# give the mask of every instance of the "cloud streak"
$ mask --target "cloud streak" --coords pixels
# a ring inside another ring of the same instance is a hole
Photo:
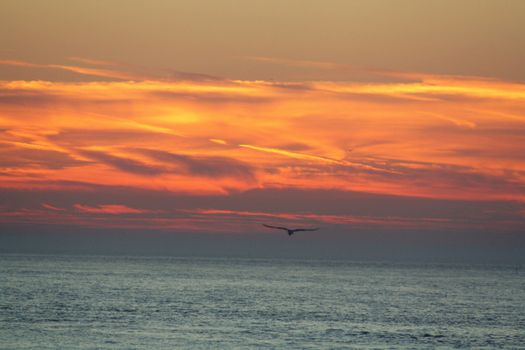
[[[84,213],[97,214],[108,214],[112,215],[127,214],[141,214],[149,212],[149,211],[141,209],[133,208],[123,205],[115,204],[111,204],[101,205],[96,207],[88,206],[80,204],[75,204],[74,207],[77,210]]]
[[[126,80],[148,80],[148,76],[135,73],[111,69],[95,68],[71,65],[51,64],[39,64],[16,60],[0,60],[0,65],[7,65],[26,68],[43,69],[54,69],[68,71],[83,75]],[[95,62],[90,60],[83,60],[82,63]],[[100,60],[97,64],[104,64]]]
[[[193,156],[163,151],[144,149],[138,149],[137,151],[152,159],[156,160],[175,167],[172,171],[185,173],[191,176],[214,177],[227,177],[243,179],[250,181],[254,180],[254,174],[252,168],[246,163],[233,159],[225,157],[199,156]]]
[[[78,152],[82,155],[93,160],[109,165],[117,169],[122,171],[140,175],[151,176],[158,175],[166,171],[162,168],[149,165],[139,161],[123,157],[121,157],[98,151],[92,151],[84,150]]]

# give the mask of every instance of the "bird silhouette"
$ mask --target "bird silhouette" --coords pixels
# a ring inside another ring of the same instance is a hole
[[[305,231],[315,231],[320,229],[318,228],[300,228],[292,229],[284,227],[268,225],[266,224],[261,224],[267,228],[278,229],[286,231],[290,237],[292,235],[296,232]]]

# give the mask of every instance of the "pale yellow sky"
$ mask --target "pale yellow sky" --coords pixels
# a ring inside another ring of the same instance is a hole
[[[196,1],[101,1],[51,0],[44,1],[0,0],[0,59],[14,59],[47,64],[65,64],[71,56],[119,62],[151,68],[203,73],[236,79],[313,80],[349,80],[362,78],[359,73],[336,66],[308,65],[297,61],[330,62],[345,65],[446,74],[475,75],[510,80],[525,81],[525,26],[523,21],[525,1],[442,0],[438,1],[423,1],[275,0],[251,1],[236,0]],[[0,65],[0,80],[37,78],[72,79],[77,75],[54,70],[47,71]],[[249,57],[262,57],[282,60],[254,60]]]

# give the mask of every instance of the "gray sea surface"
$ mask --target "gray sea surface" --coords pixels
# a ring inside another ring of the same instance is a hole
[[[0,255],[0,348],[7,349],[255,349],[362,349],[507,348],[512,349],[525,348],[525,272],[522,266],[330,261],[271,259],[136,257],[33,255]]]

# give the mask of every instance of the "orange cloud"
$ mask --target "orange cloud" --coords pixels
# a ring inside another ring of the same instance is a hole
[[[28,68],[34,68],[41,69],[45,68],[50,69],[55,69],[69,71],[83,75],[94,76],[127,80],[144,80],[148,79],[148,76],[130,72],[111,69],[104,69],[70,65],[48,64],[38,64],[17,60],[0,60],[0,65],[7,65]],[[75,58],[79,62],[99,65],[103,64],[108,64],[101,61],[97,61]]]
[[[145,213],[150,212],[146,210],[128,207],[124,205],[114,204],[101,205],[97,207],[93,207],[80,204],[74,204],[74,208],[81,212],[87,213],[102,214],[116,214],[114,215],[123,214],[132,214]]]
[[[220,80],[75,82],[71,83],[44,81],[0,81],[0,188],[14,189],[59,188],[65,183],[81,188],[85,186],[124,186],[135,189],[167,192],[176,194],[225,196],[253,189],[291,188],[364,192],[377,194],[439,199],[525,202],[525,86],[520,83],[458,77],[412,74],[413,81],[381,83],[329,82],[289,83],[261,81],[234,81]],[[77,212],[135,213],[142,212],[132,207],[105,206],[93,207],[78,205]],[[26,67],[43,66],[20,61],[2,61],[0,63]],[[91,74],[85,67],[46,65]],[[112,71],[107,77],[133,79]],[[351,220],[342,218],[319,217],[315,220]],[[101,65],[106,63],[76,60],[84,64]],[[48,212],[60,208],[45,204]]]

